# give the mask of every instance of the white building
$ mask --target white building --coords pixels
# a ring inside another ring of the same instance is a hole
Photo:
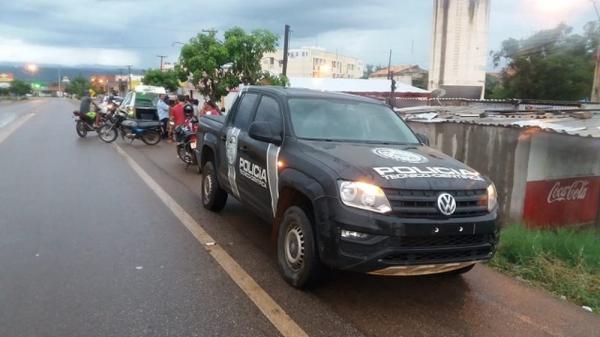
[[[434,9],[433,42],[429,78],[429,90],[441,88],[445,89],[448,97],[482,98],[484,93],[487,58],[487,46],[490,5],[490,0],[434,0]]]
[[[304,47],[297,49],[292,49],[288,50],[288,58],[287,77],[312,77],[335,78],[361,78],[363,74],[364,63],[357,58],[341,55],[337,53],[329,52],[321,48],[311,47]],[[263,71],[267,71],[273,74],[281,74],[283,67],[283,50],[280,49],[272,53],[265,53],[262,59],[261,64]]]

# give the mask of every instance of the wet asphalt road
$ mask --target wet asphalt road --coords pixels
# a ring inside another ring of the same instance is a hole
[[[229,277],[114,150],[91,134],[83,140],[76,136],[70,113],[77,107],[68,99],[39,99],[16,103],[0,103],[0,135],[17,117],[32,112],[36,115],[0,144],[0,336],[275,336],[280,334]],[[462,277],[383,278],[349,273],[334,273],[318,288],[308,292],[296,291],[278,277],[269,227],[232,199],[220,215],[205,212],[200,206],[200,178],[192,167],[186,170],[176,157],[174,146],[165,142],[152,147],[137,143],[130,145],[117,140],[120,146],[210,234],[310,336],[600,336],[600,317],[500,274],[482,265]]]

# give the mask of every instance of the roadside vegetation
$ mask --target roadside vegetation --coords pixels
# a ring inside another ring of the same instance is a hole
[[[556,230],[535,230],[527,229],[521,226],[509,226],[502,231],[499,248],[495,257],[490,263],[490,265],[509,274],[523,279],[536,286],[542,287],[579,305],[591,307],[595,313],[600,313],[600,231],[591,229],[587,230],[560,229]]]

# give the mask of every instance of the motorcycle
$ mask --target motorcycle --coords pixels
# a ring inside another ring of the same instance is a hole
[[[120,133],[123,140],[129,139],[131,144],[136,139],[141,139],[146,145],[154,145],[160,142],[161,138],[161,126],[159,121],[145,120],[139,120],[127,119],[126,112],[118,111],[99,129],[98,133],[101,140],[108,143],[114,142]]]
[[[194,152],[196,148],[197,141],[196,135],[198,120],[196,117],[192,117],[189,121],[182,125],[177,126],[174,131],[177,145],[176,147],[178,156],[186,165],[186,166],[197,165],[197,161]]]
[[[106,121],[106,117],[101,115],[100,122],[100,127],[96,128],[94,126],[95,121],[97,112],[82,113],[78,111],[73,111],[73,117],[76,123],[76,131],[78,135],[82,138],[86,137],[87,133],[95,131],[97,132],[103,126]]]

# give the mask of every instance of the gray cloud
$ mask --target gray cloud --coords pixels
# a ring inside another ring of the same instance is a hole
[[[296,0],[286,1],[264,0],[247,1],[235,0],[209,1],[185,0],[170,1],[138,0],[21,0],[17,1],[5,1],[0,12],[0,39],[18,39],[34,45],[75,48],[108,48],[137,53],[142,67],[157,66],[157,54],[168,55],[171,62],[177,57],[178,47],[170,45],[175,41],[186,41],[203,29],[214,28],[221,32],[235,25],[248,29],[265,28],[281,35],[284,23],[293,26],[292,46],[316,45],[364,59],[368,63],[386,64],[388,49],[394,49],[393,63],[417,63],[427,67],[429,60],[430,37],[432,22],[432,0],[396,1],[381,0],[367,1]],[[519,0],[493,0],[490,47],[495,49],[501,40],[510,36],[529,34],[532,30],[532,21],[526,19],[533,13],[523,13],[523,2]]]

